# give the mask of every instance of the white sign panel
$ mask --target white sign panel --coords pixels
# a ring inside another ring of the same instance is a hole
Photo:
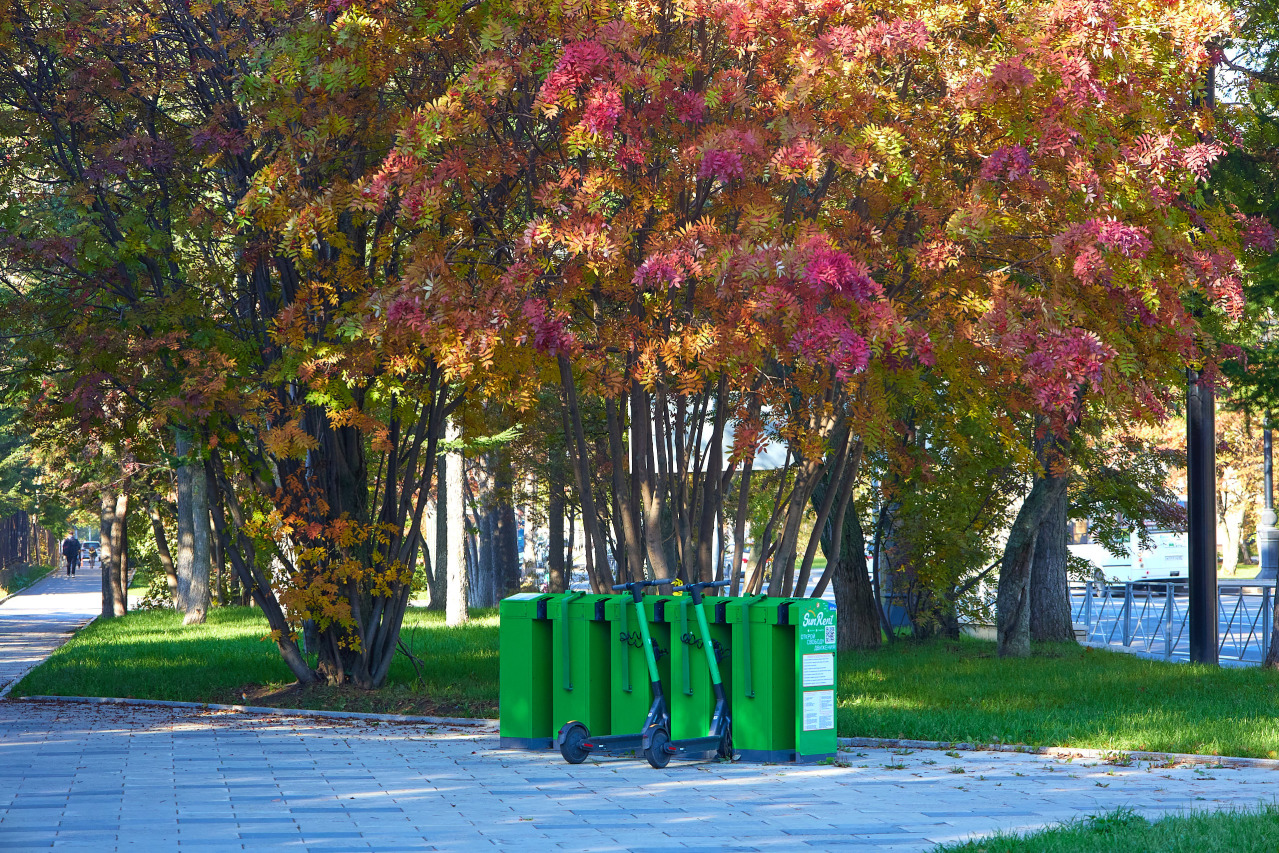
[[[835,655],[830,653],[822,654],[803,654],[802,659],[802,687],[808,687],[823,686],[835,684]]]
[[[807,691],[803,693],[803,731],[817,731],[835,728],[835,706],[833,689],[822,691]]]

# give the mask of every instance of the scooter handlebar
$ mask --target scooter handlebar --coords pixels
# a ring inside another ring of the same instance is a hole
[[[673,583],[675,579],[660,579],[656,580],[651,580],[638,581],[625,584],[613,585],[612,588],[615,591],[622,591],[651,586],[664,585]]]

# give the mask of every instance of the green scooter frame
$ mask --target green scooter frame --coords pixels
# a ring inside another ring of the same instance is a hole
[[[703,607],[702,589],[728,586],[728,581],[689,584],[681,589],[690,594],[698,625],[702,647],[705,652],[715,698],[711,721],[707,736],[671,741],[668,715],[664,726],[658,725],[646,728],[641,745],[645,757],[654,768],[664,768],[672,757],[687,755],[699,756],[713,749],[720,758],[732,758],[731,716],[718,665],[714,644]]]
[[[661,685],[643,603],[643,588],[671,583],[670,579],[620,584],[612,589],[630,591],[636,608],[653,698],[643,729],[640,733],[604,736],[592,738],[586,725],[578,721],[569,721],[559,731],[557,742],[565,761],[579,765],[592,751],[615,752],[640,750],[653,768],[664,768],[671,758],[683,754],[702,754],[714,748],[721,757],[732,757],[731,720],[708,623],[702,607],[702,589],[726,586],[729,581],[695,583],[681,588],[692,597],[702,646],[706,654],[716,700],[707,737],[670,741],[670,714]]]
[[[557,744],[564,759],[571,764],[581,764],[592,751],[611,752],[624,752],[642,750],[647,731],[661,729],[669,732],[670,722],[669,711],[661,684],[643,600],[645,587],[671,584],[671,579],[641,581],[613,586],[613,591],[630,591],[637,616],[653,699],[641,732],[630,734],[618,734],[591,738],[587,725],[575,719],[564,724],[557,735]]]

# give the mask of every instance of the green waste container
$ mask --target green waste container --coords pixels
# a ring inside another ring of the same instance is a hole
[[[837,613],[834,604],[819,599],[804,598],[794,600],[786,613],[795,633],[794,686],[796,693],[797,717],[795,722],[796,760],[804,762],[834,758],[837,751],[837,723],[836,684],[837,674],[836,631]]]
[[[715,621],[731,629],[731,706],[734,748],[743,760],[779,762],[810,762],[834,757],[837,748],[835,718],[835,635],[836,613],[833,604],[817,599],[794,599],[754,596],[717,602]]]
[[[499,605],[500,624],[499,628],[500,668],[499,680],[500,744],[503,748],[544,749],[552,747],[555,730],[552,723],[551,682],[551,655],[552,647],[551,624],[548,618],[548,605],[559,596],[531,593],[524,593],[505,598]]]
[[[666,691],[671,715],[671,738],[677,740],[708,736],[715,700],[709,669],[691,596],[680,595],[667,602],[664,608],[664,617],[671,630],[670,689]],[[730,626],[715,623],[715,605],[721,599],[705,598],[702,605],[709,627],[726,693],[731,697],[729,671]],[[714,757],[713,749],[703,757]]]
[[[633,598],[629,595],[609,596],[605,612],[610,626],[611,733],[618,734],[639,733],[643,728],[653,699],[645,657],[642,647]],[[644,603],[651,638],[654,642],[660,681],[665,695],[670,697],[671,627],[665,620],[665,609],[671,598],[667,596],[645,596]]]
[[[584,723],[592,734],[605,735],[610,734],[610,623],[606,621],[605,608],[612,596],[577,593],[568,593],[547,608],[552,623],[553,649],[551,656],[551,696],[553,728],[556,733],[567,722],[574,720]]]

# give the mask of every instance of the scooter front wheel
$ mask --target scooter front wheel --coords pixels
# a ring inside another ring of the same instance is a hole
[[[734,756],[731,723],[727,730],[724,734],[717,749],[717,757],[723,760],[732,761]]]
[[[589,737],[589,732],[585,725],[575,722],[566,726],[560,737],[560,751],[563,758],[570,764],[581,764],[590,753],[590,749],[584,746]]]
[[[669,736],[665,729],[659,727],[652,730],[644,747],[644,755],[651,766],[656,769],[665,768],[669,762],[672,753],[668,750]]]

